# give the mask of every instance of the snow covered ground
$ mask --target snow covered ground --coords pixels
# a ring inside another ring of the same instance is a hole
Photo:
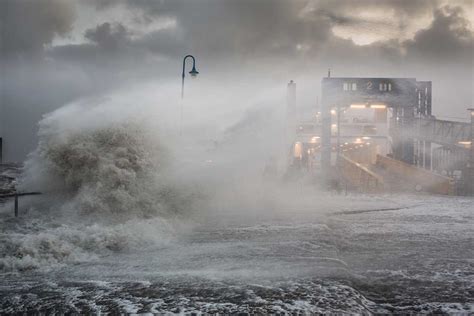
[[[0,288],[0,311],[8,313],[30,311],[53,312],[126,312],[134,313],[155,312],[244,312],[259,313],[282,312],[340,312],[363,313],[409,312],[474,313],[474,198],[430,196],[400,196],[340,195],[313,191],[309,188],[288,194],[275,190],[259,192],[257,199],[247,199],[241,196],[222,197],[192,219],[192,224],[184,224],[178,232],[159,242],[128,243],[128,247],[104,247],[91,252],[91,256],[70,256],[63,260],[43,260],[32,269],[16,269],[3,263]],[[3,229],[2,240],[11,242],[13,232],[5,228],[16,224],[16,239],[38,238],[45,232],[40,229],[25,228],[27,224],[7,218],[12,215],[5,210],[1,213]],[[50,237],[38,244],[47,249],[58,247],[65,238],[71,244],[75,244],[74,238],[80,239],[79,234],[66,237],[49,227]],[[137,234],[146,227],[160,222],[122,224],[120,229]],[[86,240],[92,245],[107,238],[102,235],[94,235],[94,241]],[[82,245],[84,253],[90,249]],[[35,260],[33,252],[30,259]]]

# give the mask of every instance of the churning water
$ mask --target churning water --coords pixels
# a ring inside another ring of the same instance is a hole
[[[323,192],[302,183],[269,183],[261,180],[259,152],[248,151],[257,164],[235,164],[232,157],[240,157],[245,148],[224,144],[216,151],[192,149],[200,146],[198,136],[180,142],[130,110],[99,106],[71,105],[46,116],[40,125],[39,144],[26,163],[18,187],[22,190],[40,190],[43,196],[21,199],[21,218],[12,218],[11,204],[6,204],[1,208],[0,311],[8,313],[29,311],[52,312],[250,312],[254,313],[303,312],[455,312],[472,313],[474,290],[473,216],[474,200],[468,198],[342,195]]]

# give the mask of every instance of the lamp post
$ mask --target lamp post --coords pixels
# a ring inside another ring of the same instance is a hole
[[[186,63],[186,59],[191,58],[193,62],[193,66],[191,71],[189,73],[192,77],[196,77],[199,73],[196,69],[195,64],[195,57],[191,55],[187,55],[183,58],[182,77],[181,101],[180,118],[180,135],[181,135],[183,116],[183,108],[184,90],[185,70]]]
[[[192,58],[193,63],[193,67],[191,71],[189,72],[192,77],[196,77],[199,73],[196,69],[195,66],[195,57],[191,55],[187,55],[183,58],[182,77],[182,82],[181,97],[183,100],[184,96],[184,85],[185,73],[186,59],[188,58]]]

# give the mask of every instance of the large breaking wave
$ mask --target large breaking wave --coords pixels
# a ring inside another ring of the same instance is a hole
[[[172,181],[169,154],[155,130],[151,129],[148,121],[138,115],[132,115],[130,110],[114,108],[110,103],[96,105],[76,104],[67,106],[48,115],[40,122],[38,147],[26,161],[19,189],[23,191],[40,191],[44,194],[28,207],[28,199],[21,199],[22,207],[27,206],[27,212],[18,220],[12,219],[7,205],[2,212],[2,226],[0,269],[8,271],[44,268],[65,262],[87,260],[110,251],[119,251],[138,245],[154,245],[169,241],[175,233],[176,224],[181,215],[190,211],[194,194]]]

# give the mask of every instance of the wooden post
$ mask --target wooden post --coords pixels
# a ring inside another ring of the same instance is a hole
[[[15,217],[18,217],[18,194],[15,194],[14,207],[14,213]]]

